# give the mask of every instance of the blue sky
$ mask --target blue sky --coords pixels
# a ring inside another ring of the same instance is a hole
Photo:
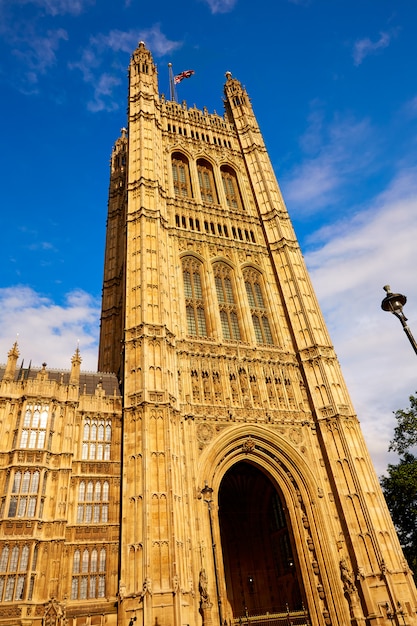
[[[222,113],[222,90],[227,70],[247,87],[303,251],[378,472],[382,473],[390,457],[386,453],[395,422],[391,411],[407,405],[408,395],[415,391],[415,358],[398,321],[380,310],[384,283],[407,295],[409,324],[417,336],[417,150],[417,86],[415,64],[417,56],[417,3],[413,0],[238,0],[184,0],[180,3],[102,0],[0,0],[0,41],[2,217],[0,235],[0,361],[4,361],[18,333],[21,357],[39,366],[44,360],[53,368],[67,368],[79,339],[84,369],[95,370],[106,214],[109,159],[113,142],[126,122],[127,66],[138,41],[145,40],[158,66],[160,92],[168,94],[168,63],[172,62],[175,73],[192,68],[196,73],[177,87],[179,101]]]

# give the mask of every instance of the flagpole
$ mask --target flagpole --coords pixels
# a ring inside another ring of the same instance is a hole
[[[175,102],[177,101],[176,99],[175,84],[172,66],[172,62],[168,64],[169,72],[169,80],[170,96],[170,100]]]

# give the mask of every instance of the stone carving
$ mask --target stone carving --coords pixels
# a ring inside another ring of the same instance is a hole
[[[65,617],[65,605],[58,602],[54,597],[46,604],[43,622],[44,626],[60,626],[64,623]]]
[[[356,592],[356,587],[354,583],[354,579],[353,574],[348,568],[346,560],[343,557],[340,561],[340,567],[341,577],[343,584],[345,592],[350,594]]]
[[[245,440],[242,446],[244,452],[247,454],[251,452],[255,449],[255,442],[250,436],[249,438]]]
[[[213,428],[211,425],[204,422],[205,423],[200,423],[197,428],[197,435],[198,441],[204,444],[208,443],[213,437]]]
[[[150,578],[145,578],[145,579],[142,586],[141,599],[143,599],[147,594],[152,595],[152,582]]]
[[[202,609],[209,608],[211,607],[210,597],[208,593],[208,581],[206,572],[204,568],[200,570],[199,579],[199,585],[200,601],[200,605]]]

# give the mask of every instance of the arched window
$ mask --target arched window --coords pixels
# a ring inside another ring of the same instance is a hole
[[[216,263],[213,267],[218,304],[219,307],[223,338],[230,340],[240,340],[241,338],[235,297],[232,280],[232,269],[223,263]]]
[[[214,204],[212,203],[218,204],[218,198],[214,178],[212,166],[206,161],[202,159],[197,161],[197,169],[200,188],[201,198],[203,203]]]
[[[8,516],[10,518],[16,517],[23,518],[33,518],[35,515],[39,497],[39,484],[40,474],[38,470],[27,470],[22,474],[20,471],[15,474],[12,485],[12,490],[9,503]],[[40,515],[40,510],[38,514]]]
[[[176,197],[192,197],[192,190],[191,186],[188,161],[185,156],[180,153],[174,153],[172,156],[172,168],[174,191]]]
[[[49,412],[49,405],[32,404],[28,404],[25,411],[20,441],[20,447],[22,448],[37,449],[44,448],[45,444]]]
[[[96,482],[88,481],[87,488],[83,480],[79,486],[78,494],[77,517],[77,523],[108,523],[109,501],[109,484],[107,480],[103,482],[99,481]]]
[[[223,186],[224,192],[226,197],[226,201],[229,208],[234,209],[241,209],[242,205],[240,193],[238,185],[237,177],[235,171],[231,168],[227,166],[221,166],[221,175]]]
[[[203,295],[202,282],[202,264],[192,257],[188,257],[183,260],[183,274],[187,324],[188,334],[194,336],[203,337],[207,337],[207,327]]]
[[[274,344],[268,317],[268,313],[262,287],[262,278],[259,272],[249,268],[244,271],[244,276],[245,286],[249,303],[256,340],[257,344]]]
[[[7,571],[7,568],[9,556],[9,548],[7,545],[3,547],[0,558],[0,572],[4,572]]]
[[[78,549],[74,552],[72,578],[71,591],[71,599],[84,599],[101,598],[105,596],[106,551],[103,547],[98,554],[97,548],[85,548],[82,554],[82,559]]]
[[[0,553],[0,602],[8,602],[22,600],[24,596],[29,563],[29,546],[16,544],[11,549],[6,545]]]
[[[77,573],[76,574],[80,573],[80,552],[77,548],[77,550],[75,550],[73,560],[73,573]]]
[[[98,417],[84,417],[83,437],[84,439],[82,447],[82,459],[97,460],[110,460],[111,443],[111,420]]]

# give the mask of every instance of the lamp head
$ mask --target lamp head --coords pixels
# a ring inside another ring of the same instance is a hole
[[[389,284],[383,287],[387,294],[386,297],[382,300],[381,307],[384,311],[390,312],[406,321],[406,319],[403,313],[403,306],[406,304],[407,300],[406,296],[402,294],[396,294],[392,293]]]

